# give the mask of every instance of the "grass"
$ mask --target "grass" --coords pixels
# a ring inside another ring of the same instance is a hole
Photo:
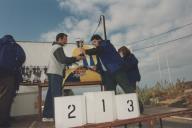
[[[175,98],[180,96],[183,95],[185,88],[185,84],[184,80],[180,80],[178,79],[175,84],[171,84],[166,81],[162,82],[158,82],[152,87],[144,86],[146,87],[142,88],[137,87],[137,92],[141,101],[146,105],[159,105],[164,102],[160,102],[163,101],[171,102],[167,100],[175,99]]]

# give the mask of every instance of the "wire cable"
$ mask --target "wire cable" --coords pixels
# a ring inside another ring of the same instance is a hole
[[[161,43],[155,44],[156,45],[151,45],[146,47],[135,49],[132,50],[135,51],[139,51],[145,49],[152,48],[150,47],[155,47],[160,45],[164,45],[169,43],[174,42],[178,40],[185,39],[183,38],[188,38],[192,36],[192,32],[191,34],[184,36],[171,40]]]
[[[91,35],[91,37],[95,34],[99,27],[101,23],[101,16],[100,16],[98,24],[95,30],[94,31]],[[88,43],[89,45],[91,41],[89,41]]]
[[[175,31],[179,30],[180,29],[184,28],[190,25],[192,25],[192,22],[181,26],[179,26],[177,27],[169,30],[165,32],[159,34],[149,37],[139,40],[131,42],[132,43],[128,43],[125,45],[133,45],[141,42],[147,40],[152,39],[156,37],[158,37],[165,34]]]

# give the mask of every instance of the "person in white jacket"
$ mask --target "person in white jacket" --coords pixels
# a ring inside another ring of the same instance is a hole
[[[68,57],[66,56],[64,51],[63,48],[67,43],[67,34],[63,33],[59,33],[56,37],[56,42],[53,43],[49,60],[47,75],[48,75],[48,89],[46,97],[44,106],[43,115],[42,121],[53,121],[54,115],[54,97],[57,97],[62,95],[62,83],[64,76],[62,75],[66,73],[63,73],[64,70],[66,65],[69,65],[76,62],[80,60],[84,57],[80,56],[72,57]]]

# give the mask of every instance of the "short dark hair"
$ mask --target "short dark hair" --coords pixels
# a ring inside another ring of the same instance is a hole
[[[91,37],[91,41],[95,40],[93,39],[99,40],[103,40],[101,36],[97,34],[95,34]]]
[[[56,41],[60,40],[59,39],[59,38],[63,38],[64,36],[67,37],[67,34],[63,33],[60,33],[56,35]]]

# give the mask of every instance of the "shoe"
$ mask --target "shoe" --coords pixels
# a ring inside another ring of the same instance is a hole
[[[42,118],[42,122],[54,122],[54,119],[52,118]]]

